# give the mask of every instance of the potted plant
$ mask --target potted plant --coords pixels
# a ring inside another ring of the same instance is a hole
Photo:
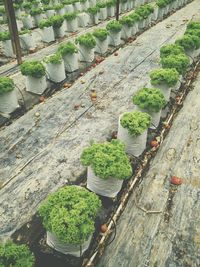
[[[127,4],[128,6],[127,0],[121,0],[120,3],[121,8],[121,12],[126,12],[127,10]]]
[[[22,4],[22,7],[26,13],[29,13],[32,7],[32,6],[31,2],[26,2]]]
[[[88,9],[89,8],[89,4],[88,0],[80,0],[81,6],[81,10],[83,11]]]
[[[169,101],[170,95],[172,88],[176,87],[177,84],[179,79],[179,74],[176,69],[170,68],[172,69],[165,68],[167,69],[161,69],[163,68],[152,71],[150,74],[151,82],[151,83],[154,87],[155,86],[160,89],[164,96],[166,101]]]
[[[185,52],[192,60],[193,61],[198,55],[198,51],[196,50],[200,48],[200,37],[193,35],[185,34],[183,37],[176,40],[175,43],[179,45],[184,48]]]
[[[63,22],[64,22],[64,20],[63,16],[57,15],[50,17],[50,21],[52,24],[54,31],[55,37],[63,37],[65,36],[65,32],[66,28]]]
[[[74,0],[68,1],[70,0],[63,0],[62,3],[64,4],[65,12],[68,13],[73,13],[74,12],[73,1]]]
[[[179,73],[180,74],[184,74],[186,71],[188,67],[190,62],[188,56],[187,56],[184,54],[181,54],[177,55],[169,55],[171,56],[161,58],[161,63],[163,68],[175,68]]]
[[[42,33],[42,41],[48,43],[55,41],[54,31],[52,25],[52,21],[49,19],[45,19],[47,20],[42,20],[39,24],[39,28],[41,29]]]
[[[28,29],[32,29],[34,27],[32,19],[32,15],[31,17],[30,14],[25,14],[27,13],[23,14],[22,14],[21,18],[23,25],[24,28]]]
[[[51,18],[51,17],[56,15],[56,11],[55,11],[53,6],[52,6],[46,5],[48,6],[44,6],[43,9],[45,12],[47,18]]]
[[[47,232],[47,237],[46,241],[47,245],[60,252],[64,254],[70,254],[77,257],[81,257],[81,252],[84,253],[88,249],[93,234],[95,230],[95,219],[101,207],[101,202],[98,196],[82,187],[76,186],[66,186],[53,193],[51,193],[41,204],[38,211],[40,216],[41,216],[43,225]]]
[[[132,36],[132,28],[134,23],[133,19],[129,16],[124,16],[120,21],[120,22],[122,25],[121,38],[126,40]]]
[[[88,13],[90,18],[89,20],[89,24],[93,24],[91,25],[96,24],[94,25],[98,24],[99,20],[99,12],[100,8],[97,6],[93,6],[95,7],[91,7],[87,9],[87,13]]]
[[[166,105],[166,101],[163,94],[159,89],[153,88],[142,88],[134,95],[132,99],[135,106],[136,105],[137,110],[148,113],[151,117],[151,123],[149,127],[150,128],[152,129],[156,129],[158,126],[159,125],[162,108]]]
[[[99,7],[99,20],[106,20],[108,16],[107,14],[107,10],[106,3],[104,2],[99,2],[98,4],[97,2],[97,7]]]
[[[52,81],[57,83],[62,81],[66,78],[64,62],[60,54],[58,53],[56,54],[54,54],[45,58],[44,62],[45,62],[47,74],[48,79]]]
[[[171,44],[163,46],[160,49],[160,57],[163,58],[171,55],[175,55],[184,54],[184,50],[183,47],[180,46],[176,44]]]
[[[35,259],[34,255],[29,249],[26,245],[17,245],[15,244],[11,241],[7,241],[6,243],[2,244],[0,244],[0,266],[5,267],[17,266],[24,267],[34,267],[35,265]]]
[[[26,90],[33,93],[41,95],[45,90],[47,87],[46,79],[45,74],[45,68],[41,62],[39,61],[26,61],[20,65],[21,73],[26,76]]]
[[[80,61],[91,62],[94,60],[94,49],[96,45],[96,43],[95,39],[93,35],[89,33],[84,34],[86,35],[82,35],[77,38],[75,42],[79,44],[80,57]]]
[[[117,138],[125,143],[126,148],[126,152],[137,157],[141,155],[145,149],[146,147],[147,135],[147,131],[151,121],[151,116],[148,114],[143,112],[137,111],[133,111],[131,112],[127,112],[123,114],[119,117]]]
[[[141,6],[136,8],[135,13],[139,15],[140,17],[141,19],[142,17],[141,24],[138,26],[143,29],[143,28],[148,27],[151,21],[151,16],[150,16],[154,11],[154,7],[149,4],[145,4],[147,5]]]
[[[107,12],[107,16],[110,17],[114,17],[115,15],[115,8],[116,4],[115,0],[110,0],[106,2]]]
[[[30,15],[33,16],[36,26],[38,26],[40,22],[43,18],[43,13],[42,15],[43,11],[41,8],[32,8],[30,11]]]
[[[3,31],[5,32],[0,32],[0,41],[2,41],[2,42],[4,53],[7,57],[15,57],[15,55],[13,49],[11,40],[11,36],[9,32],[7,31]]]
[[[20,43],[22,48],[22,49],[26,50],[35,49],[36,45],[30,30],[26,29],[25,29],[19,32]]]
[[[74,12],[72,13],[68,13],[63,16],[66,22],[67,26],[67,28],[66,26],[68,32],[73,32],[77,31],[78,27],[77,14],[78,13]]]
[[[81,158],[81,163],[85,166],[87,166],[87,188],[92,191],[99,195],[108,197],[112,198],[116,196],[121,189],[124,180],[130,178],[132,171],[131,165],[127,156],[125,152],[125,145],[118,140],[113,140],[109,142],[93,144],[89,147],[84,149]]]
[[[18,19],[20,19],[21,15],[21,8],[19,4],[15,3],[13,5],[15,12],[15,17]]]
[[[54,9],[57,13],[57,15],[63,16],[65,13],[65,9],[63,4],[57,4],[59,5],[55,5],[54,8]]]
[[[69,42],[68,42],[65,44],[60,45],[58,49],[58,53],[60,53],[64,61],[65,69],[67,72],[71,72],[75,71],[79,69],[78,60],[78,52],[77,48],[73,43]]]
[[[80,12],[82,13],[77,14],[78,25],[79,27],[83,27],[83,28],[88,26],[89,22],[90,19],[88,14],[84,12]]]
[[[75,12],[77,12],[82,11],[82,7],[80,2],[78,1],[80,0],[73,0],[73,7]]]
[[[105,54],[107,52],[108,48],[108,31],[105,29],[96,29],[93,33],[93,34],[95,38],[96,43],[95,52],[99,53],[100,54]]]
[[[138,31],[139,33],[139,23],[141,19],[141,17],[137,14],[134,12],[133,12],[129,14],[129,18],[130,16],[133,22],[132,31],[132,36],[134,36]]]
[[[113,46],[119,46],[121,43],[121,33],[122,25],[117,21],[112,21],[107,24],[106,29],[108,30],[109,34],[109,44]]]
[[[5,113],[11,113],[19,107],[17,97],[15,90],[15,86],[13,81],[11,78],[7,77],[0,77],[0,112]]]

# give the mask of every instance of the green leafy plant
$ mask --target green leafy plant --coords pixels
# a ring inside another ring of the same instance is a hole
[[[77,53],[78,51],[76,46],[71,42],[68,42],[59,46],[58,51],[62,56],[64,55]]]
[[[116,1],[114,0],[109,0],[111,1],[107,1],[106,4],[107,7],[111,7],[116,5]]]
[[[81,163],[85,166],[91,166],[92,169],[97,176],[105,180],[110,178],[114,178],[122,180],[129,178],[131,176],[132,170],[128,157],[126,156],[125,149],[125,145],[118,140],[112,140],[111,142],[107,142],[99,144],[93,144],[89,147],[83,150],[83,152],[81,156]]]
[[[72,12],[72,13],[63,14],[65,15],[63,16],[66,21],[70,21],[74,20],[77,16],[77,13],[76,12]]]
[[[145,110],[149,112],[157,112],[161,110],[166,104],[166,102],[165,98],[163,94],[159,89],[153,88],[142,88],[134,95],[132,99],[134,104],[138,106],[140,108]]]
[[[13,80],[11,78],[7,77],[0,77],[0,95],[5,93],[10,92],[13,90],[14,90],[15,85],[14,84]]]
[[[43,8],[44,11],[53,10],[54,10],[54,7],[49,5],[44,5]]]
[[[107,2],[98,2],[96,6],[100,8],[105,8],[107,6],[106,3]]]
[[[183,37],[176,40],[175,43],[178,45],[182,46],[186,51],[189,50],[194,50],[199,48],[200,46],[200,38],[198,36],[192,35],[183,35]]]
[[[106,40],[108,35],[108,31],[105,29],[96,29],[93,33],[94,36],[101,41],[102,41]]]
[[[187,35],[192,35],[200,38],[200,29],[187,29],[185,33]]]
[[[59,4],[54,6],[54,10],[59,10],[63,8],[65,6],[61,4]]]
[[[174,68],[181,74],[185,73],[190,62],[189,63],[189,58],[184,54],[181,54],[177,55],[171,55],[167,57],[165,57],[161,59],[161,63],[163,68]]]
[[[162,84],[166,84],[170,87],[174,86],[178,82],[179,76],[179,74],[176,69],[173,68],[169,69],[167,68],[165,69],[162,68],[160,69],[155,70],[150,73],[151,83],[151,84],[155,86],[158,85]]]
[[[184,48],[179,45],[175,44],[168,44],[170,45],[166,45],[162,47],[161,46],[160,53],[160,57],[162,58],[167,57],[171,55],[175,55],[184,54],[185,52],[184,53]]]
[[[9,32],[7,31],[3,31],[5,32],[0,32],[0,41],[4,41],[12,39],[11,38],[11,36]]]
[[[192,21],[187,24],[187,29],[200,29],[200,22],[198,21]]]
[[[40,8],[32,8],[30,11],[30,15],[34,16],[37,15],[42,14],[43,10]]]
[[[79,45],[82,45],[86,47],[91,49],[95,47],[96,43],[95,39],[93,35],[89,33],[87,33],[87,34],[79,36],[76,40],[76,43],[79,43]]]
[[[35,61],[29,61],[25,62],[20,65],[21,73],[26,76],[31,76],[36,78],[40,78],[44,76],[45,76],[45,68],[43,64],[39,61],[33,60]]]
[[[157,0],[156,3],[157,6],[161,8],[162,8],[166,7],[168,3],[167,2],[166,0]]]
[[[146,4],[146,5],[138,7],[135,9],[135,13],[137,14],[144,19],[146,19],[152,12],[153,14],[154,9],[153,6],[149,5],[151,4]]]
[[[50,1],[51,0],[41,0],[41,2],[45,5],[49,5]]]
[[[87,9],[87,12],[94,15],[98,13],[100,10],[101,9],[97,6],[93,6],[95,7],[91,7]]]
[[[32,32],[28,29],[24,29],[20,31],[19,34],[19,35],[30,34]]]
[[[54,64],[60,64],[62,62],[62,58],[60,54],[61,53],[57,53],[55,54],[54,54],[45,58],[44,61],[44,62]]]
[[[0,6],[0,14],[5,14],[5,7],[4,6]]]
[[[131,136],[136,137],[140,135],[150,126],[151,118],[149,114],[143,112],[137,111],[132,111],[134,112],[130,112],[124,113],[120,120],[120,123],[123,128],[126,128]]]
[[[52,21],[49,19],[44,20],[40,21],[39,25],[38,25],[40,29],[42,29],[46,27],[51,27],[52,25]]]
[[[81,244],[89,238],[93,234],[95,229],[94,224],[94,220],[98,212],[101,207],[101,201],[94,193],[90,192],[84,188],[76,186],[67,186],[62,188],[56,192],[49,195],[46,200],[45,199],[39,208],[39,214],[42,218],[43,224],[46,230],[56,235],[57,238],[62,242],[76,245]]]
[[[120,18],[120,23],[123,25],[125,25],[129,27],[132,27],[134,23],[134,20],[129,16],[124,16],[124,18],[123,16],[121,20]]]
[[[22,4],[22,7],[25,9],[31,9],[32,8],[32,4],[30,2],[26,2]]]
[[[116,33],[121,31],[122,27],[122,26],[119,21],[113,21],[115,20],[111,21],[107,24],[106,28],[107,30],[112,32],[116,32]]]
[[[52,24],[53,27],[56,28],[60,28],[62,25],[64,20],[63,16],[57,15],[50,17],[49,19]]]
[[[0,244],[0,266],[3,267],[34,267],[35,259],[34,255],[30,252],[29,248],[25,245],[17,245],[10,241],[8,241],[4,244]]]
[[[130,18],[134,21],[132,22],[137,22],[141,20],[142,19],[139,15],[134,12],[131,13],[127,16],[132,17]]]

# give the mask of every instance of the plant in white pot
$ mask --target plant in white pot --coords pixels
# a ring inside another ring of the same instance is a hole
[[[105,2],[99,2],[98,4],[97,2],[97,7],[99,7],[100,8],[99,13],[99,20],[106,20],[108,16],[107,13],[107,7]]]
[[[30,30],[26,29],[23,30],[19,32],[19,36],[20,42],[22,49],[27,50],[34,49],[36,48],[36,44],[34,39]]]
[[[116,196],[121,189],[124,180],[130,178],[132,171],[131,165],[127,156],[125,152],[125,145],[118,140],[113,140],[110,142],[92,144],[90,147],[84,149],[81,158],[81,163],[85,166],[87,166],[87,188],[92,191],[99,195],[108,197],[112,198]]]
[[[79,69],[78,60],[78,51],[76,46],[71,42],[66,42],[68,43],[62,44],[60,45],[58,49],[58,53],[60,53],[64,61],[65,69],[68,72],[73,72]]]
[[[14,83],[12,79],[8,77],[0,77],[0,112],[5,113],[11,113],[16,110],[19,106],[18,103],[17,96]]]
[[[45,12],[47,18],[49,18],[56,15],[56,11],[55,11],[53,6],[46,5],[48,6],[44,6],[43,9]]]
[[[89,24],[91,25],[96,24],[94,25],[98,24],[99,20],[99,12],[100,8],[97,6],[93,6],[95,7],[91,7],[87,9],[87,13],[89,14]]]
[[[44,61],[46,66],[46,70],[48,79],[56,83],[62,82],[66,77],[65,70],[64,62],[60,54],[58,53],[56,54],[54,54],[45,58]]]
[[[75,11],[73,5],[73,0],[63,0],[62,3],[64,4],[65,12],[68,13],[73,13]]]
[[[160,49],[160,58],[165,58],[169,56],[174,56],[182,54],[184,54],[184,48],[179,45],[175,44],[167,44],[169,45],[162,46]]]
[[[117,21],[111,21],[107,24],[106,29],[108,30],[109,34],[109,44],[113,46],[119,46],[121,43],[121,33],[122,25]]]
[[[181,54],[177,55],[172,55],[165,57],[161,58],[161,63],[163,68],[174,68],[180,73],[178,74],[184,75],[190,63],[188,56],[187,56],[184,54]]]
[[[96,29],[93,33],[94,36],[96,41],[95,52],[96,52],[102,55],[106,53],[108,49],[108,31],[105,29]]]
[[[101,202],[99,198],[93,193],[82,187],[76,186],[66,186],[53,193],[52,193],[40,204],[38,212],[42,219],[43,225],[47,232],[47,237],[46,241],[47,245],[60,252],[64,254],[69,254],[77,257],[81,257],[83,253],[87,250],[90,244],[93,235],[95,231],[95,220],[101,207]]]
[[[32,16],[29,15],[31,14],[25,14],[27,13],[23,14],[22,14],[21,18],[23,25],[24,28],[31,29],[34,27],[33,23]]]
[[[42,20],[39,24],[39,28],[41,29],[42,33],[42,41],[48,43],[55,41],[54,30],[53,31],[52,21],[49,19],[45,19],[47,20]]]
[[[63,16],[65,13],[66,12],[63,4],[59,4],[54,6],[54,10],[56,11],[57,15],[59,15]]]
[[[127,16],[131,17],[132,21],[133,21],[132,32],[132,36],[133,36],[137,33],[139,32],[139,23],[141,19],[141,17],[137,14],[134,12],[132,12]]]
[[[73,7],[75,12],[79,12],[82,11],[82,7],[80,2],[78,1],[80,0],[73,0]]]
[[[88,26],[89,22],[90,19],[88,14],[86,12],[82,12],[77,14],[78,26],[84,28]]]
[[[177,84],[179,80],[179,74],[176,69],[170,68],[172,69],[167,69],[160,68],[162,69],[157,69],[151,72],[150,75],[151,80],[151,84],[157,88],[160,89],[164,96],[166,101],[169,101],[171,90],[177,88]]]
[[[115,15],[115,10],[116,4],[115,0],[110,0],[106,2],[107,12],[107,16],[110,17],[114,17]]]
[[[44,65],[39,61],[33,60],[35,61],[27,61],[21,64],[20,67],[22,75],[25,75],[26,77],[26,90],[33,93],[41,95],[46,89],[47,88],[46,75],[45,77],[46,71]]]
[[[11,40],[11,36],[9,32],[7,31],[3,31],[5,32],[0,32],[0,41],[2,41],[3,49],[3,53],[8,57],[15,57],[15,55],[13,49]]]
[[[64,20],[63,16],[58,15],[54,15],[56,16],[53,16],[49,18],[51,23],[52,23],[53,29],[54,29],[54,33],[55,37],[56,37],[60,38],[65,36],[66,26],[65,28]]]
[[[66,28],[67,31],[69,32],[73,32],[77,31],[78,27],[77,13],[75,12],[71,13],[68,13],[63,16],[66,22],[67,27]]]
[[[156,129],[158,127],[160,120],[162,108],[166,105],[166,101],[163,94],[160,89],[154,88],[143,88],[139,90],[138,90],[131,100],[133,100],[133,104],[136,106],[136,110],[137,110],[148,113],[151,117],[151,123],[149,127],[149,128],[154,129]]]
[[[81,6],[82,6],[81,9],[83,11],[88,9],[89,7],[89,1],[87,0],[80,0]]]
[[[127,6],[128,6],[127,0],[121,0],[120,3],[121,8],[121,12],[125,12],[127,10]]]
[[[33,253],[29,250],[28,246],[24,245],[25,244],[18,245],[14,243],[10,240],[7,240],[5,243],[1,244],[0,245],[0,266],[3,267],[34,267],[35,265],[35,257]]]
[[[13,5],[15,12],[15,17],[18,19],[22,18],[21,17],[21,8],[20,4],[14,3]]]
[[[43,11],[41,8],[32,8],[30,11],[30,15],[33,16],[33,17],[35,21],[35,25],[38,26],[40,22],[43,18],[43,13],[42,15]]]
[[[151,121],[151,116],[148,114],[143,112],[137,111],[133,111],[131,112],[127,112],[121,115],[120,114],[118,125],[118,131],[117,138],[125,143],[125,149],[127,153],[137,157],[141,155],[145,149],[146,147],[147,135],[147,131]]]
[[[79,45],[79,49],[80,61],[88,62],[92,62],[94,59],[94,49],[96,45],[96,43],[95,39],[93,35],[89,33],[87,33],[87,34],[79,36],[76,40],[76,44],[77,42]]]
[[[121,38],[126,40],[132,36],[132,26],[133,28],[134,20],[129,16],[124,16],[124,18],[123,16],[121,20],[120,18],[120,23],[122,24],[121,37]]]

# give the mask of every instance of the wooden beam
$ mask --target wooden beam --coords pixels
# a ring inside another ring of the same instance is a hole
[[[119,18],[119,10],[120,0],[117,0],[116,3],[116,19],[118,22]]]
[[[9,30],[11,35],[11,39],[14,50],[14,52],[16,55],[18,64],[21,64],[22,62],[22,55],[21,50],[19,37],[17,25],[15,14],[15,13],[12,0],[4,0],[4,2],[6,13],[8,18],[8,22]]]

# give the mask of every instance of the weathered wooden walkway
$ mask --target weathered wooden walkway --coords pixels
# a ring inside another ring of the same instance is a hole
[[[54,191],[69,181],[75,181],[85,170],[80,164],[79,158],[83,148],[92,140],[104,141],[117,127],[118,115],[125,111],[132,109],[131,97],[136,90],[149,82],[149,72],[158,66],[159,48],[164,44],[173,41],[184,32],[186,23],[200,10],[199,0],[196,0],[186,7],[141,35],[135,42],[120,50],[117,57],[111,56],[96,68],[86,74],[83,78],[78,80],[70,89],[64,89],[45,102],[36,106],[22,117],[0,132],[0,226],[0,237],[3,238],[10,235],[24,223],[28,221],[35,212],[39,203],[50,192]],[[90,92],[94,88],[97,92],[97,103],[91,102]]]

